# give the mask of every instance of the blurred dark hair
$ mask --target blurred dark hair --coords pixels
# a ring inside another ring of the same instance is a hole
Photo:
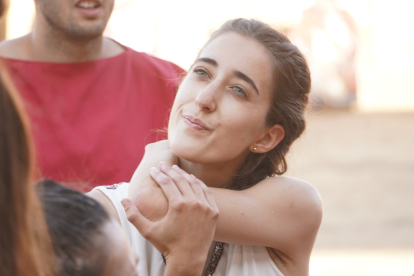
[[[218,30],[211,36],[210,41],[224,33],[233,32],[252,39],[263,45],[271,55],[273,63],[273,90],[271,107],[267,115],[266,122],[269,127],[277,124],[283,126],[285,130],[285,135],[282,141],[273,149],[266,153],[256,153],[250,152],[245,161],[228,187],[231,189],[240,190],[247,189],[269,176],[275,175],[280,175],[286,172],[287,166],[285,157],[292,143],[301,135],[305,128],[305,121],[304,114],[307,103],[311,84],[310,73],[307,63],[304,57],[297,47],[292,44],[286,36],[262,22],[255,20],[249,20],[240,18],[228,21]]]
[[[102,231],[103,227],[110,219],[108,213],[97,201],[82,193],[59,184],[51,180],[41,180],[37,183],[38,194],[44,209],[45,215],[57,261],[58,276],[101,276],[105,267],[106,256],[107,252]]]
[[[23,104],[8,75],[4,68],[4,64],[0,63],[0,275],[4,276],[25,275],[41,276],[48,275],[54,275],[54,266],[55,262],[48,232],[41,207],[36,196],[34,188],[30,182],[33,170],[33,155],[31,137]]]

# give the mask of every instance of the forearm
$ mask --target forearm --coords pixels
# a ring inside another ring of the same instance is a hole
[[[296,262],[295,269],[306,267],[321,220],[322,208],[319,193],[309,184],[297,179],[282,177],[273,177],[264,180],[247,190],[237,191],[219,188],[211,188],[205,191],[213,196],[220,213],[215,230],[213,240],[235,244],[271,247],[281,252]],[[138,187],[136,204],[143,214],[154,221],[162,219],[168,213],[168,202],[160,187],[166,185],[165,179],[157,179],[158,184],[151,178],[146,178]],[[172,263],[165,275],[199,275],[197,266],[192,268],[183,266],[180,264],[189,264],[185,258],[182,263]],[[169,171],[177,169],[161,166],[163,172],[174,178],[175,185],[181,189],[187,186]]]
[[[128,196],[136,205],[145,217],[153,221],[159,220],[166,215],[168,208],[168,202],[164,194],[158,184],[156,184],[149,174],[151,167],[159,167],[160,160],[171,166],[178,162],[178,158],[172,154],[167,141],[163,141],[147,145],[146,152],[140,164],[136,170],[130,182],[130,187],[128,192]]]
[[[135,183],[140,188],[136,190],[136,198],[143,198],[134,204],[128,199],[122,200],[129,221],[140,231],[141,235],[149,241],[166,257],[166,270],[164,275],[182,275],[187,276],[201,275],[214,234],[219,213],[214,199],[209,189],[199,180],[185,173],[185,182],[188,186],[178,188],[175,183],[171,181],[159,170],[151,168],[151,178],[144,177],[139,180],[146,180],[140,183]],[[153,184],[152,179],[162,184]],[[161,207],[166,207],[165,213]],[[163,163],[160,167],[167,167]],[[162,216],[153,218],[158,214]],[[151,209],[157,211],[151,213]],[[148,221],[148,213],[151,218]],[[177,175],[181,174],[176,170]]]
[[[235,191],[217,188],[210,188],[213,194],[216,203],[220,211],[220,216],[218,220],[214,238],[214,240],[233,243],[240,242],[240,238],[244,239],[246,235],[240,235],[240,232],[247,234],[252,234],[240,230],[244,227],[238,227],[237,222],[245,220],[256,216],[256,214],[251,206],[245,206],[249,201],[243,199],[242,193]],[[137,182],[130,186],[135,188],[135,196],[133,200],[135,204],[143,215],[151,221],[159,221],[168,213],[168,201],[159,185],[150,177],[146,177],[141,182]],[[239,235],[234,235],[236,233]]]
[[[149,154],[145,154],[143,159],[131,178],[129,191],[127,196],[135,202],[134,198],[137,196],[140,197],[140,194],[147,189],[151,191],[153,189],[157,190],[159,187],[150,176],[149,172],[151,167],[155,167],[158,168],[160,161],[164,161],[167,165],[171,166],[177,163],[177,158],[171,158],[170,155],[167,155],[162,152],[160,152],[155,158]],[[159,190],[162,195],[164,194]],[[162,156],[165,155],[165,158]]]
[[[134,187],[135,199],[132,199],[142,214],[151,221],[159,221],[168,213],[168,201],[159,185],[150,177],[139,183],[134,183],[135,187],[132,184],[129,188]],[[223,237],[231,236],[225,226],[227,221],[220,218],[227,217],[227,209],[224,205],[233,203],[232,197],[226,199],[227,191],[223,189],[215,188],[211,188],[218,207],[222,210],[218,221],[214,239],[216,240],[225,241]]]
[[[157,221],[163,218],[166,214],[168,210],[168,202],[161,189],[150,177],[148,177],[138,183],[134,183],[130,186],[129,197],[135,204],[143,215],[147,218],[152,221]]]
[[[305,244],[310,248],[313,243],[308,234],[302,235],[299,225],[304,225],[311,232],[311,236],[316,235],[320,222],[318,207],[319,197],[315,195],[316,199],[310,202],[306,191],[294,188],[289,184],[292,180],[285,178],[279,178],[280,182],[276,186],[273,179],[269,179],[247,190],[237,191],[219,188],[210,188],[220,212],[213,240],[229,243],[270,247],[285,251],[286,248],[292,248],[292,240],[297,240],[302,242],[296,242],[302,249]],[[166,215],[168,208],[168,203],[161,189],[154,183],[147,183],[145,189],[139,191],[143,200],[136,203],[138,207],[142,212],[150,215],[152,220],[158,220]],[[259,224],[261,229],[260,235],[257,228]],[[301,207],[306,202],[307,208]],[[292,208],[294,205],[299,209]]]

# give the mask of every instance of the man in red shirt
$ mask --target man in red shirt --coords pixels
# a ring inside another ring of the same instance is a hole
[[[87,190],[94,186],[129,181],[143,155],[145,145],[161,138],[159,130],[166,126],[169,110],[172,105],[178,80],[183,71],[174,64],[125,47],[114,41],[103,37],[103,32],[112,11],[114,0],[36,0],[36,17],[32,32],[18,39],[0,42],[0,56],[26,103],[27,110],[31,119],[37,157],[38,176],[52,178],[72,186],[76,183],[84,183],[78,189]]]

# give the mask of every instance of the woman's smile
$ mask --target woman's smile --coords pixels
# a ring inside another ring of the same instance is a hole
[[[190,128],[196,130],[203,130],[208,131],[212,129],[206,125],[203,121],[193,116],[189,115],[183,115],[183,119],[186,125]]]
[[[270,106],[272,86],[272,59],[266,48],[256,41],[234,33],[226,33],[209,42],[204,48],[180,86],[171,113],[168,134],[171,148],[175,154],[189,161],[198,163],[221,164],[230,162],[238,165],[253,143],[262,136],[267,129],[265,118]]]

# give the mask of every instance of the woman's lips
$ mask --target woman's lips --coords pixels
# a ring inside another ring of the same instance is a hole
[[[193,129],[198,130],[209,130],[209,126],[208,128],[201,120],[196,118],[192,116],[186,115],[183,116],[184,121],[187,125],[188,126]]]

